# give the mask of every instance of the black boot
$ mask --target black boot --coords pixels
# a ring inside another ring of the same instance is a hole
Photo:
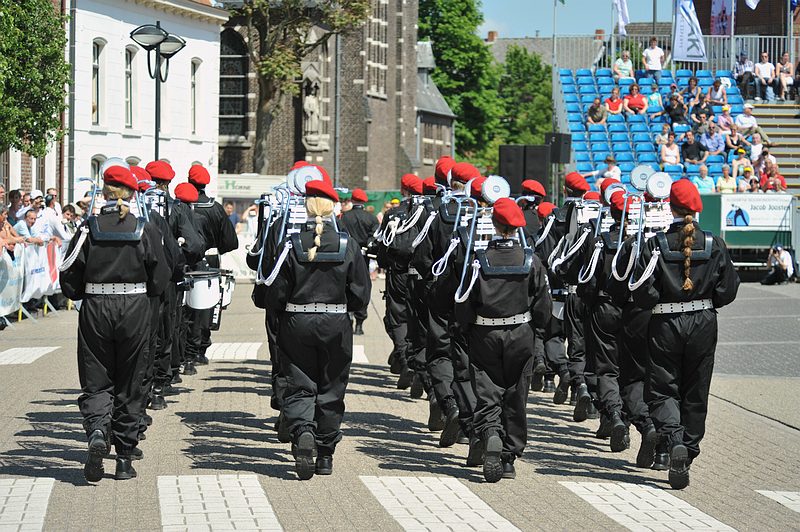
[[[430,403],[429,412],[428,427],[429,431],[434,432],[442,431],[445,425],[442,410],[435,398],[431,398]]]
[[[410,392],[410,397],[414,399],[419,399],[423,397],[424,391],[424,386],[423,382],[422,377],[419,373],[415,373],[412,380]]]
[[[147,426],[151,426],[153,422],[153,418],[149,415],[148,414],[144,414],[143,416],[143,420],[144,420]]]
[[[545,379],[542,391],[545,393],[555,393],[556,390],[555,381],[551,379]]]
[[[162,410],[167,408],[167,403],[164,397],[161,395],[153,394],[151,402],[150,409],[155,410]]]
[[[589,406],[587,410],[587,419],[599,419],[600,415],[599,412],[593,402],[590,402]]]
[[[652,466],[654,462],[656,445],[657,445],[659,438],[657,432],[652,424],[649,424],[644,427],[642,431],[640,447],[637,454],[636,463],[637,467],[644,468],[648,468]]]
[[[464,445],[468,445],[470,440],[463,429],[459,430],[459,431],[456,443],[459,444]]]
[[[363,325],[363,321],[356,321],[356,322],[353,335],[359,336],[364,335]]]
[[[298,434],[294,447],[296,472],[300,480],[309,480],[314,476],[316,469],[316,464],[317,448],[314,434],[311,430],[305,429]]]
[[[570,390],[569,405],[574,407],[575,406],[577,401],[576,398],[576,388],[571,386]]]
[[[493,432],[485,439],[484,450],[483,474],[486,481],[490,483],[498,482],[502,478],[503,472],[503,466],[501,461],[502,441],[497,433]]]
[[[315,474],[320,475],[331,475],[333,467],[333,460],[332,455],[328,454],[320,454],[316,460],[315,469]]]
[[[483,464],[483,441],[479,437],[473,436],[470,438],[468,454],[466,461],[466,467],[476,467]]]
[[[629,448],[630,444],[630,439],[628,427],[622,419],[620,413],[615,411],[609,416],[610,432],[610,448],[612,452],[621,452]]]
[[[281,411],[276,422],[276,428],[278,435],[278,439],[280,443],[287,443],[291,442],[291,436],[285,417]]]
[[[612,427],[607,416],[603,412],[600,416],[600,424],[595,434],[595,438],[602,439],[608,439],[611,435],[611,431]]]
[[[397,389],[402,390],[406,390],[411,386],[414,376],[414,372],[407,367],[400,373],[397,383]]]
[[[669,450],[667,444],[664,442],[659,441],[655,448],[655,454],[652,468],[653,470],[664,471],[669,470],[670,466],[670,459]]]
[[[156,387],[154,389],[154,394],[157,394],[165,396],[174,396],[179,394],[180,392],[169,383],[164,383],[160,388]]]
[[[106,439],[106,435],[100,430],[94,430],[89,438],[88,447],[88,454],[86,463],[84,469],[84,473],[85,479],[89,482],[97,482],[101,480],[104,474],[103,459],[108,453],[108,449]]]
[[[195,364],[198,365],[208,365],[210,361],[209,360],[206,356],[207,355],[203,354],[198,356],[195,360]]]
[[[547,370],[546,365],[543,359],[536,359],[533,372],[533,376],[531,382],[531,390],[537,392],[542,391],[543,387],[544,374],[545,374]]]
[[[193,361],[186,361],[184,365],[183,374],[188,376],[192,376],[197,374],[197,369],[196,371],[195,365]]]
[[[132,464],[132,460],[131,456],[125,455],[118,455],[116,461],[115,480],[128,480],[137,477],[137,473]]]
[[[132,450],[129,456],[131,460],[140,460],[144,458],[144,454],[142,450],[137,447]]]
[[[569,373],[562,373],[559,377],[559,383],[554,393],[553,399],[553,403],[558,405],[563,404],[566,402],[569,389],[570,389],[569,377]]]
[[[502,478],[505,479],[516,479],[516,473],[513,461],[503,461],[502,465],[503,469]]]
[[[445,417],[444,427],[440,437],[439,446],[442,447],[450,447],[456,443],[460,431],[459,416],[459,412],[457,404],[454,398],[448,397],[444,402],[443,412]]]
[[[688,450],[683,444],[678,444],[673,446],[670,452],[670,464],[668,478],[670,486],[674,489],[679,490],[686,488],[690,483],[689,472],[691,463],[688,454]]]
[[[589,408],[591,405],[591,399],[586,383],[580,385],[576,388],[575,395],[575,406],[573,414],[573,420],[576,422],[582,422],[588,419],[589,412]]]
[[[181,373],[176,372],[172,377],[170,382],[172,383],[170,384],[179,384],[183,382],[181,377],[180,374]]]

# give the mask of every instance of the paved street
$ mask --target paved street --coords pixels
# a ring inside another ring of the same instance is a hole
[[[385,364],[390,347],[379,320],[381,281],[376,284],[366,336],[357,338],[345,420],[345,438],[337,451],[333,476],[297,482],[288,445],[279,444],[272,428],[276,414],[269,408],[269,364],[263,329],[263,313],[250,304],[250,287],[242,283],[214,338],[211,364],[183,381],[181,394],[169,399],[169,409],[153,413],[155,422],[141,446],[146,458],[135,464],[140,478],[120,483],[112,479],[114,460],[105,461],[107,478],[93,487],[84,482],[82,468],[86,445],[76,401],[79,392],[75,356],[77,313],[62,312],[0,331],[0,530],[341,530],[749,530],[800,530],[800,416],[794,402],[800,382],[800,286],[743,286],[736,304],[720,313],[720,345],[703,453],[692,467],[692,484],[681,493],[669,490],[665,474],[633,467],[639,436],[632,433],[632,450],[612,455],[606,442],[592,438],[597,422],[572,423],[570,406],[553,406],[550,395],[532,394],[529,403],[529,445],[517,468],[517,478],[490,485],[483,482],[481,470],[462,467],[467,447],[438,448],[438,435],[426,431],[427,403],[396,389]]]

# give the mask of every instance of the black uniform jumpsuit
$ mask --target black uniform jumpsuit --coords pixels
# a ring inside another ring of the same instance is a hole
[[[87,436],[99,429],[106,435],[110,429],[118,457],[129,457],[138,443],[139,426],[144,407],[142,384],[145,374],[151,328],[151,306],[148,298],[160,295],[166,287],[171,273],[166,261],[159,231],[152,222],[146,223],[138,240],[98,240],[92,232],[94,226],[91,217],[86,223],[90,231],[74,261],[60,276],[63,294],[72,300],[82,300],[79,316],[78,343],[78,367],[82,393],[78,400]],[[114,205],[102,208],[96,219],[100,233],[130,234],[136,232],[137,218],[131,214],[120,220],[118,208]],[[85,293],[87,283],[101,284],[118,283],[140,283],[146,285],[146,292],[126,295],[93,295]],[[77,237],[72,240],[67,253],[68,258],[81,239]]]
[[[704,436],[708,402],[718,331],[716,309],[676,314],[652,314],[648,328],[650,363],[646,396],[651,417],[658,431],[669,447],[682,443],[687,448],[690,461],[700,453],[700,442]],[[659,235],[649,239],[635,268],[635,279],[640,279],[655,250],[659,248],[660,254],[654,273],[633,294],[635,303],[644,309],[652,309],[659,303],[682,302],[710,299],[715,309],[731,303],[737,295],[739,280],[723,239],[710,235],[710,253],[706,253],[706,234],[695,224],[695,244],[692,248],[691,277],[695,287],[690,291],[683,291],[684,275],[681,229],[683,221],[670,225],[665,234],[667,249],[659,245]]]
[[[344,399],[352,357],[353,336],[348,313],[305,313],[285,312],[287,303],[302,305],[316,303],[346,305],[347,311],[361,310],[369,304],[371,281],[359,246],[355,240],[348,239],[343,259],[328,262],[320,257],[325,253],[338,253],[340,249],[340,236],[329,222],[325,222],[317,259],[311,263],[302,252],[314,246],[314,226],[313,222],[294,239],[293,243],[301,242],[302,250],[295,247],[288,255],[275,281],[267,290],[269,310],[283,313],[278,320],[280,327],[277,338],[282,355],[281,370],[286,376],[287,385],[282,410],[289,430],[295,437],[306,428],[313,430],[320,455],[332,455],[336,445],[342,438],[340,427],[345,408]]]
[[[370,239],[374,234],[380,225],[376,216],[371,213],[366,211],[363,204],[358,203],[354,203],[350,210],[341,215],[340,222],[341,229],[348,233],[352,239],[356,241],[362,250],[366,249]],[[357,324],[363,323],[367,318],[367,308],[353,314]],[[364,257],[367,267],[369,267],[369,259],[364,253]]]

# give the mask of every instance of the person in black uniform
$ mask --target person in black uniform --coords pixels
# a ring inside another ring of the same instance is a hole
[[[343,436],[340,427],[345,408],[344,399],[352,357],[353,336],[348,311],[361,310],[368,305],[371,291],[370,277],[358,243],[343,233],[337,233],[328,221],[339,196],[326,181],[311,181],[306,184],[306,207],[310,221],[305,229],[292,237],[292,252],[288,254],[274,282],[267,290],[270,310],[281,313],[278,340],[283,358],[281,368],[287,377],[287,389],[284,396],[283,413],[292,438],[297,473],[300,480],[307,480],[315,474],[328,475],[332,473],[334,449]]]
[[[518,267],[519,273],[490,274],[481,268],[477,281],[465,302],[456,304],[457,319],[468,336],[471,381],[477,397],[474,419],[474,430],[483,440],[484,458],[483,473],[487,482],[496,482],[503,478],[515,478],[514,460],[522,454],[527,440],[526,405],[533,360],[534,327],[543,327],[551,313],[551,299],[545,270],[536,256],[531,253],[529,263],[519,242],[513,239],[517,229],[525,225],[524,215],[515,202],[508,198],[501,198],[494,203],[492,218],[497,238],[490,242],[485,254],[486,264],[496,267]]]
[[[197,189],[198,199],[194,206],[193,213],[197,227],[202,233],[205,243],[205,265],[195,265],[195,269],[220,268],[220,255],[238,248],[238,238],[234,228],[227,216],[222,205],[207,196],[204,187],[210,183],[210,175],[207,169],[198,163],[189,168],[188,179],[189,183]],[[192,360],[197,364],[207,364],[208,360],[205,355],[206,351],[211,344],[211,323],[213,308],[204,310],[189,310],[188,330],[187,334],[186,355],[187,359]]]
[[[365,251],[370,240],[380,225],[376,216],[365,210],[365,205],[368,201],[368,197],[365,191],[359,188],[355,188],[352,192],[351,198],[352,204],[352,208],[348,211],[342,214],[340,221],[342,229],[348,233],[360,246],[364,255],[366,265],[369,269],[369,259],[366,255]],[[363,324],[367,317],[367,308],[354,314],[355,324],[354,335],[364,335]]]
[[[700,452],[699,442],[703,439],[718,330],[716,310],[734,301],[738,292],[739,280],[723,239],[702,230],[693,218],[704,208],[696,187],[689,180],[678,180],[671,186],[670,205],[675,221],[668,230],[648,240],[634,270],[633,299],[642,309],[653,309],[648,330],[650,362],[648,385],[645,392],[651,417],[670,454],[669,484],[675,489],[682,489],[689,485],[689,467]]]
[[[163,292],[170,278],[170,271],[165,258],[160,234],[156,226],[129,214],[129,202],[137,188],[137,182],[127,167],[112,166],[104,171],[103,197],[108,201],[97,216],[90,216],[80,229],[80,235],[71,241],[66,258],[61,267],[61,285],[64,295],[73,300],[82,300],[79,315],[78,338],[78,367],[82,393],[78,400],[89,442],[84,474],[87,481],[98,482],[103,476],[103,458],[110,451],[106,438],[112,441],[117,453],[115,478],[121,480],[136,477],[136,472],[130,461],[143,457],[137,446],[139,430],[144,407],[143,382],[147,365],[151,322],[151,306],[148,296],[157,297]]]

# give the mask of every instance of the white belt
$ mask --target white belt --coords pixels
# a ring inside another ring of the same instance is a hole
[[[340,314],[347,313],[347,309],[346,304],[329,304],[321,303],[301,304],[287,303],[285,311],[289,312],[298,313],[333,313]]]
[[[569,286],[568,287],[568,293],[571,294],[576,294],[577,292],[577,285],[571,285]]]
[[[147,291],[146,283],[87,283],[85,291],[87,294],[96,295],[124,295],[145,294]]]
[[[218,249],[216,248],[211,248],[207,250],[206,249],[205,255],[208,256],[215,256],[219,255]]]
[[[516,325],[530,322],[532,318],[530,311],[524,313],[502,318],[489,318],[477,315],[475,323],[476,325],[487,326],[495,326]]]
[[[652,314],[672,314],[692,312],[710,309],[714,309],[713,302],[709,299],[703,299],[686,302],[664,303],[660,303],[655,306],[652,311]]]

